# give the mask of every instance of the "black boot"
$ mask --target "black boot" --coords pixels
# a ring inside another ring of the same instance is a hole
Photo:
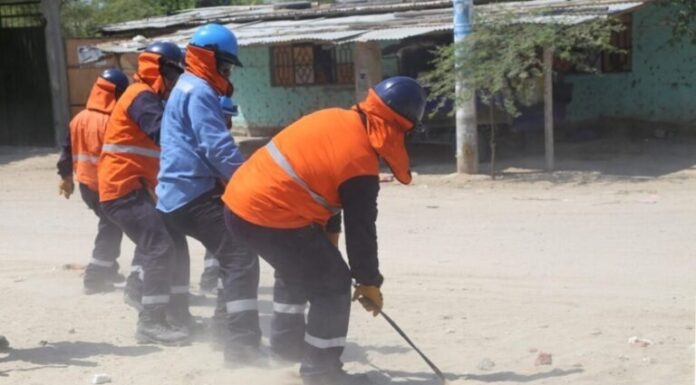
[[[170,346],[180,346],[189,343],[189,336],[182,331],[167,324],[165,320],[165,308],[159,307],[156,309],[145,309],[140,313],[137,327],[136,336],[138,343],[152,343]]]
[[[257,367],[265,368],[270,366],[268,355],[260,349],[261,348],[257,345],[226,344],[224,348],[224,356],[225,364],[228,368]]]
[[[114,290],[113,269],[108,267],[100,266],[90,263],[86,268],[83,280],[83,292],[88,295],[109,292]]]
[[[0,336],[0,351],[4,351],[9,350],[10,346],[10,344],[8,340],[3,336]]]
[[[109,270],[109,274],[108,278],[111,282],[116,284],[124,282],[126,279],[124,275],[120,273],[119,274],[120,265],[115,260],[114,263],[113,267]]]
[[[219,267],[206,267],[201,275],[200,284],[200,291],[206,293],[214,293],[217,289],[219,273]]]
[[[215,308],[214,313],[210,320],[209,325],[210,338],[213,349],[218,350],[222,350],[228,337],[228,324],[226,306],[223,294],[221,289],[217,289],[216,307]]]
[[[83,283],[83,290],[84,294],[89,295],[104,293],[110,292],[114,290],[113,282],[105,279],[99,279],[92,276],[85,275]]]
[[[142,301],[142,297],[143,283],[140,279],[138,273],[131,273],[126,281],[126,285],[124,289],[124,302],[139,311],[143,311]]]
[[[166,322],[174,328],[179,330],[191,337],[202,330],[203,327],[197,322],[190,312],[188,301],[188,295],[173,295],[166,312]]]

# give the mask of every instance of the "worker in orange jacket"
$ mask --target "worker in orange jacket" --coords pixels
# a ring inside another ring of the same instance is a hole
[[[148,46],[138,57],[138,70],[134,76],[135,82],[128,87],[114,108],[105,133],[98,171],[98,181],[101,206],[107,217],[117,224],[136,245],[136,252],[142,257],[142,292],[133,295],[127,285],[125,297],[128,302],[140,307],[136,336],[139,342],[149,342],[170,345],[176,345],[188,342],[189,334],[178,326],[177,314],[168,313],[171,296],[188,296],[188,277],[176,276],[174,267],[182,254],[177,252],[173,238],[155,208],[154,189],[156,185],[160,154],[159,135],[165,102],[183,70],[183,55],[179,47],[169,42],[157,42]]]
[[[404,143],[405,134],[421,122],[425,106],[425,93],[416,81],[407,77],[394,77],[383,81],[370,90],[365,100],[349,110],[334,108],[322,110],[302,118],[283,130],[238,169],[228,184],[223,199],[226,205],[226,224],[233,235],[243,240],[275,269],[274,299],[270,341],[272,351],[282,358],[301,361],[300,371],[305,385],[362,385],[370,383],[365,375],[352,375],[343,371],[340,359],[345,343],[349,320],[351,279],[355,280],[356,287],[353,299],[358,299],[368,311],[379,314],[383,303],[381,288],[384,281],[378,266],[376,231],[377,203],[380,157],[390,166],[397,180],[405,184],[411,181],[408,156]],[[344,262],[338,249],[325,232],[327,224],[342,210],[344,218],[348,265]],[[305,324],[305,306],[307,301],[310,305]]]
[[[99,201],[97,175],[97,166],[108,119],[118,99],[129,85],[128,77],[120,70],[112,68],[104,70],[94,83],[84,109],[71,120],[66,141],[57,166],[61,179],[58,192],[68,200],[74,190],[73,174],[78,183],[82,199],[99,219],[98,228],[91,259],[86,269],[83,282],[85,293],[90,294],[113,290],[113,283],[123,281],[124,277],[118,273],[119,266],[116,260],[119,256],[122,232],[118,226],[106,218],[99,207]]]

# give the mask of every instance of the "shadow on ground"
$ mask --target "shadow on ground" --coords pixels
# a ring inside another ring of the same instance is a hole
[[[640,182],[692,168],[696,165],[696,142],[695,138],[651,139],[638,140],[606,138],[584,142],[562,142],[556,144],[555,155],[555,172],[545,172],[544,149],[538,145],[523,149],[502,147],[498,150],[495,168],[496,174],[507,180],[523,182],[547,182],[559,184],[621,181]],[[449,175],[456,172],[456,162],[453,145],[410,144],[409,149],[413,170],[420,174],[441,175]],[[484,175],[491,174],[491,162],[479,162],[479,173]]]
[[[439,380],[433,372],[416,372],[396,371],[383,369],[375,365],[369,360],[368,353],[373,352],[385,355],[417,354],[409,346],[393,345],[380,346],[374,345],[360,345],[353,343],[348,343],[341,359],[345,362],[355,362],[369,366],[376,370],[367,373],[370,378],[377,384],[392,384],[417,385],[440,384]],[[444,375],[449,381],[463,377],[457,374],[445,372]],[[427,367],[424,362],[423,367]]]
[[[585,370],[578,368],[566,370],[556,368],[550,371],[532,374],[528,375],[524,374],[520,374],[513,372],[499,372],[487,374],[476,375],[470,374],[463,376],[463,379],[468,380],[472,380],[490,383],[497,382],[505,382],[524,383],[551,378],[562,377],[570,375],[582,373]]]
[[[479,375],[461,375],[450,373],[443,373],[447,381],[477,381],[487,383],[505,382],[516,383],[528,383],[545,379],[563,377],[584,372],[580,368],[575,369],[565,370],[557,368],[547,372],[537,373],[528,375],[511,372],[501,372]],[[383,370],[376,368],[378,370],[367,373],[376,384],[413,385],[441,385],[442,383],[434,373],[428,372],[414,372]]]
[[[158,352],[161,348],[153,346],[118,346],[108,343],[83,342],[79,341],[75,342],[64,342],[49,343],[44,346],[26,349],[12,349],[8,351],[9,355],[0,359],[0,364],[19,361],[36,365],[35,367],[18,369],[11,369],[6,371],[0,372],[0,375],[5,375],[12,371],[29,371],[52,367],[65,367],[69,366],[96,367],[98,363],[88,359],[97,356],[109,355],[127,357],[136,357]]]
[[[16,146],[0,146],[0,165],[3,165],[37,156],[55,155],[55,158],[57,162],[60,150],[54,147],[38,147]]]

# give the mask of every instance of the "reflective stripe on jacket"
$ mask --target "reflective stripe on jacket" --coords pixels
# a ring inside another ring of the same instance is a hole
[[[160,141],[162,151],[156,192],[158,198],[157,209],[164,212],[171,212],[185,205],[222,182],[226,183],[244,159],[239,149],[225,126],[221,107],[216,92],[207,81],[191,73],[187,72],[181,75],[167,102],[162,121]]]
[[[128,114],[128,109],[136,98],[143,92],[156,93],[151,87],[142,82],[137,82],[128,87],[117,103],[107,125],[103,143],[98,172],[100,200],[101,202],[117,199],[141,187],[152,189],[156,186],[156,178],[159,166],[159,147],[138,125]],[[143,182],[147,185],[143,187]]]
[[[371,88],[366,99],[350,110],[332,108],[319,111],[302,118],[283,130],[272,139],[272,144],[259,150],[237,170],[228,184],[223,199],[229,209],[242,218],[257,225],[274,228],[298,228],[314,223],[325,224],[335,211],[342,206],[339,189],[343,182],[358,176],[379,176],[379,157],[383,158],[401,183],[408,184],[411,180],[409,159],[404,142],[406,132],[413,128],[413,124],[386,105]]]
[[[343,182],[356,176],[379,175],[379,159],[368,138],[365,127],[357,111],[333,108],[319,111],[301,119],[280,132],[269,145],[259,150],[237,170],[228,184],[223,199],[227,206],[235,213],[249,222],[272,228],[298,228],[314,223],[324,224],[341,205],[338,189]]]
[[[86,104],[86,109],[77,114],[71,121],[69,127],[73,167],[73,171],[78,182],[85,185],[94,191],[98,191],[98,182],[97,167],[104,135],[109,116],[115,105],[116,100],[114,84],[102,78],[98,78],[93,86]]]
[[[97,167],[101,150],[102,137],[109,117],[108,115],[97,111],[83,110],[74,117],[70,124],[70,135],[74,175],[77,181],[85,185],[95,192],[98,191]]]

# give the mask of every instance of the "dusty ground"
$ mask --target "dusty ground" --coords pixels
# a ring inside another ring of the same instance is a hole
[[[498,166],[506,173],[495,183],[484,177],[451,177],[451,166],[415,159],[420,173],[413,187],[384,184],[380,198],[379,230],[386,310],[455,384],[518,383],[543,384],[691,384],[694,380],[694,309],[696,289],[696,161],[694,144],[629,145],[619,157],[607,155],[607,149],[568,148],[559,166],[568,171],[546,174],[533,171],[539,164],[539,157],[505,161]],[[180,349],[134,344],[135,312],[122,303],[121,292],[92,296],[81,295],[80,271],[64,269],[65,264],[84,265],[89,258],[96,220],[77,196],[67,201],[57,195],[54,165],[57,155],[50,150],[0,149],[0,332],[8,337],[14,349],[0,355],[0,384],[88,384],[95,373],[107,373],[115,384],[211,384],[300,385],[294,367],[264,371],[223,369],[221,354],[204,341]],[[349,371],[365,371],[378,384],[394,383],[415,385],[436,384],[427,366],[382,319],[374,319],[355,306],[345,356]],[[269,323],[271,270],[264,264],[261,292],[264,329]],[[192,241],[194,282],[202,268],[202,249]],[[534,365],[539,351],[552,354],[552,365]],[[192,309],[199,316],[212,315],[212,301]],[[128,265],[133,245],[124,240],[121,264]],[[627,343],[632,336],[650,340],[653,344],[643,347]]]

